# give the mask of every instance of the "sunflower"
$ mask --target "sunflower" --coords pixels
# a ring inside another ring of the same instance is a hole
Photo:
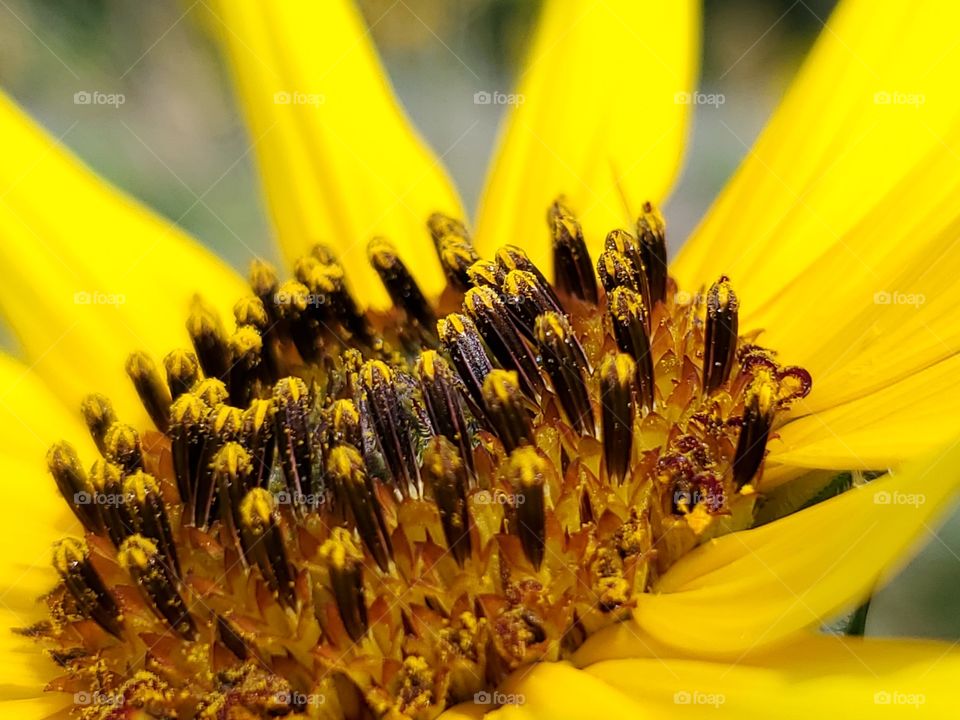
[[[563,718],[726,715],[737,717],[950,713],[960,652],[941,643],[817,635],[820,622],[862,602],[942,512],[957,486],[960,382],[956,290],[960,117],[955,11],[936,1],[842,2],[788,95],[733,180],[667,270],[665,221],[658,208],[677,172],[696,76],[698,9],[693,1],[548,0],[472,233],[444,172],[407,125],[350,3],[224,1],[205,7],[206,20],[225,48],[245,109],[289,278],[255,259],[246,282],[177,229],[101,181],[5,97],[0,103],[4,158],[0,168],[0,304],[28,362],[0,360],[4,497],[1,649],[4,716],[416,718]]]

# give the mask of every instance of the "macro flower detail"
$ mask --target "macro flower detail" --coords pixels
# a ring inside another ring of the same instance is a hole
[[[96,178],[4,97],[0,103],[7,162],[0,164],[0,258],[9,270],[0,304],[31,366],[0,356],[1,453],[6,492],[0,646],[4,711],[16,717],[507,719],[699,715],[760,718],[782,710],[867,717],[909,710],[950,717],[960,653],[943,643],[831,636],[815,629],[868,599],[915,540],[931,530],[959,486],[957,349],[955,267],[960,155],[943,150],[960,137],[959,49],[938,3],[843,1],[778,113],[716,205],[669,265],[663,203],[679,165],[696,71],[698,10],[695,1],[548,0],[475,221],[470,223],[440,165],[411,130],[389,88],[358,14],[349,2],[226,0],[201,4],[206,27],[224,49],[250,129],[287,272],[254,258],[245,281],[184,235]],[[906,114],[892,102],[907,82],[928,101]],[[82,286],[68,307],[55,291]],[[930,301],[906,306],[896,293]]]
[[[119,421],[108,399],[94,394],[82,403],[86,424],[101,455],[88,475],[71,444],[57,443],[48,454],[49,471],[87,537],[57,544],[53,562],[62,582],[47,600],[51,619],[26,630],[68,669],[54,687],[119,698],[113,709],[143,707],[156,716],[213,716],[228,706],[259,715],[307,711],[302,698],[322,699],[328,717],[355,717],[364,706],[376,716],[426,718],[497,687],[512,671],[531,662],[568,659],[590,635],[625,618],[658,576],[705,538],[749,522],[768,437],[791,402],[808,395],[812,379],[800,368],[779,366],[772,352],[738,338],[738,299],[724,276],[699,300],[683,304],[665,265],[665,222],[648,203],[635,231],[612,230],[597,263],[601,294],[581,228],[573,213],[558,200],[547,215],[555,251],[556,288],[518,246],[504,246],[491,261],[478,258],[463,223],[435,214],[427,223],[450,284],[436,304],[428,301],[387,239],[371,240],[368,255],[394,305],[386,311],[361,312],[346,287],[347,275],[330,248],[321,245],[295,263],[295,279],[283,281],[261,261],[250,270],[251,294],[235,302],[233,332],[199,300],[186,323],[194,347],[164,356],[165,375],[143,352],[130,356],[126,371],[155,427],[138,430]]]

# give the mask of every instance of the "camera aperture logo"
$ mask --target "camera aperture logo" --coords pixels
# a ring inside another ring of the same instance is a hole
[[[906,692],[899,690],[882,690],[874,693],[873,699],[875,705],[901,706],[912,707],[918,709],[926,703],[926,695],[922,693]]]
[[[926,503],[926,496],[921,493],[907,493],[900,491],[877,491],[874,495],[874,505],[908,506],[918,508]]]
[[[114,694],[97,691],[92,692],[84,691],[74,693],[73,700],[73,705],[80,707],[88,707],[93,706],[118,708],[122,706],[124,701],[124,694]]]
[[[888,106],[906,107],[918,109],[926,103],[926,97],[924,93],[902,91],[898,90],[880,90],[875,93],[873,98],[874,104]]]
[[[725,104],[726,100],[725,95],[721,93],[681,92],[677,92],[674,97],[675,104],[680,105],[711,106],[717,108]]]
[[[903,306],[911,307],[918,309],[926,303],[926,296],[921,293],[911,293],[900,291],[884,291],[875,292],[873,298],[874,303],[878,305]]]
[[[106,93],[98,90],[90,91],[83,90],[75,92],[73,96],[73,101],[75,105],[107,106],[117,108],[125,103],[126,99],[124,93]]]
[[[679,705],[689,705],[711,707],[718,708],[726,703],[726,696],[721,693],[711,693],[695,690],[679,690],[674,693],[673,698],[674,704]]]
[[[474,93],[473,99],[474,105],[504,105],[511,106],[524,104],[526,98],[521,94],[510,94],[497,91],[492,92],[486,91],[478,91]]]
[[[310,93],[299,91],[279,91],[274,94],[274,104],[279,105],[303,106],[317,108],[326,103],[326,96],[320,93]]]
[[[525,495],[507,493],[500,490],[480,490],[473,497],[474,501],[480,505],[485,505],[498,504],[508,506],[522,505],[525,501]]]
[[[480,691],[474,694],[473,700],[475,704],[499,707],[510,705],[518,706],[525,704],[525,697],[523,694],[507,693],[496,691],[491,692],[485,691]]]
[[[81,290],[73,293],[73,301],[75,305],[113,306],[118,307],[126,303],[126,295],[119,293],[108,293],[100,291],[91,291]]]
[[[300,708],[315,707],[324,705],[326,701],[325,695],[318,693],[305,693],[293,691],[281,692],[275,696],[276,701],[281,704],[289,707]]]

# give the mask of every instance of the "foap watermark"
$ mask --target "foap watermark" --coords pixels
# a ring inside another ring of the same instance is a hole
[[[126,99],[124,93],[108,93],[97,90],[90,91],[82,90],[74,93],[73,97],[73,101],[75,105],[107,106],[117,108],[125,103]]]
[[[327,300],[326,296],[322,294],[306,293],[290,292],[281,290],[274,293],[273,301],[277,305],[285,305],[293,303],[299,304],[303,306],[321,306],[326,304]]]
[[[96,305],[119,306],[126,303],[126,295],[119,293],[108,293],[100,291],[90,291],[82,290],[74,293],[73,298],[74,305]]]
[[[899,91],[881,90],[875,93],[873,100],[876,105],[909,107],[918,108],[926,103],[926,97],[923,93]]]
[[[873,298],[875,304],[880,305],[905,306],[918,308],[926,303],[926,296],[921,293],[911,293],[900,291],[884,291],[875,292]]]
[[[74,494],[74,504],[79,505],[118,506],[123,505],[127,502],[127,497],[124,493],[116,494],[81,491]]]
[[[474,694],[474,703],[478,705],[489,705],[499,707],[510,705],[523,705],[525,702],[525,695],[517,693],[503,693],[496,690],[492,692],[484,691],[480,691]]]
[[[675,104],[680,105],[690,105],[719,107],[725,104],[725,94],[719,93],[685,92],[677,92],[674,97]]]
[[[300,91],[279,91],[274,94],[274,104],[279,105],[307,106],[317,108],[326,103],[326,96],[320,93],[308,93]]]
[[[926,503],[926,496],[921,493],[907,493],[900,491],[878,491],[874,493],[874,504],[879,505],[907,506],[920,507]]]
[[[474,500],[477,504],[486,505],[494,504],[507,505],[522,505],[525,501],[525,495],[508,493],[498,490],[489,491],[487,490],[481,490],[474,495]]]
[[[881,690],[873,694],[874,705],[903,706],[916,708],[918,709],[926,703],[926,695],[922,693],[906,692],[898,690]]]
[[[473,99],[474,105],[522,105],[525,101],[525,97],[521,94],[505,93],[497,91],[490,92],[488,91],[478,91],[474,93]]]
[[[725,496],[721,486],[715,488],[711,487],[698,487],[690,489],[678,488],[674,490],[674,507],[685,507],[689,510],[691,510],[702,502],[710,512],[718,512],[723,508],[725,501]]]
[[[690,705],[711,707],[718,708],[726,703],[726,695],[719,693],[711,693],[695,690],[679,690],[674,693],[673,700],[676,705]]]
[[[323,706],[326,702],[325,695],[318,693],[303,693],[295,691],[277,693],[275,697],[277,702],[290,707],[301,708]]]
[[[124,698],[122,694],[118,694],[106,693],[98,691],[91,692],[85,691],[74,693],[73,702],[75,706],[86,707],[92,706],[109,707],[121,707],[124,702]]]
[[[314,507],[330,504],[332,501],[332,494],[328,489],[317,493],[308,493],[281,491],[274,494],[274,502],[278,505],[292,505]]]

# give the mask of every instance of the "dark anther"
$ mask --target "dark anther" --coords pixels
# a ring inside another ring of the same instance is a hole
[[[205,447],[206,458],[194,488],[194,500],[193,509],[196,525],[205,530],[215,519],[219,511],[219,498],[210,460],[225,443],[240,441],[243,433],[243,411],[233,406],[222,404],[213,409],[206,417],[208,443]]]
[[[355,338],[369,346],[373,339],[373,333],[367,321],[365,314],[360,310],[346,285],[343,267],[335,262],[327,263],[321,262],[311,269],[307,284],[318,310],[324,310],[323,314],[335,320],[349,338]]]
[[[562,313],[564,310],[554,290],[541,271],[529,258],[521,248],[511,245],[504,245],[497,250],[495,256],[498,263],[506,274],[516,271],[527,273],[533,277],[548,306],[554,311]]]
[[[171,446],[174,473],[181,502],[184,506],[183,524],[190,525],[195,523],[194,509],[196,501],[196,490],[202,475],[209,472],[209,460],[207,448],[209,406],[193,393],[187,393],[180,396],[171,406],[171,424],[170,428]]]
[[[502,286],[502,290],[505,304],[519,330],[530,339],[534,339],[534,324],[537,317],[548,312],[562,312],[544,291],[536,276],[526,271],[515,270],[507,273]]]
[[[164,561],[168,564],[175,575],[180,576],[181,572],[174,539],[159,485],[152,476],[138,471],[124,480],[123,487],[126,518],[130,525],[128,533],[138,533],[154,542]]]
[[[517,372],[495,369],[487,375],[483,385],[483,394],[488,417],[492,428],[503,444],[508,454],[521,444],[530,444],[533,440],[533,431],[530,412],[517,380]]]
[[[183,350],[175,350],[164,356],[164,364],[167,380],[167,384],[173,401],[185,393],[190,391],[200,378],[200,368],[198,359],[194,353]]]
[[[330,446],[345,444],[351,445],[358,448],[362,447],[362,429],[360,413],[355,403],[349,398],[335,400],[327,411]]]
[[[269,492],[262,488],[253,488],[242,501],[240,510],[242,535],[246,538],[244,547],[247,553],[247,559],[258,566],[267,584],[283,603],[291,608],[295,603],[295,571],[289,561],[278,517],[274,509],[273,499]]]
[[[647,308],[651,308],[650,292],[646,270],[643,260],[642,253],[635,238],[628,231],[617,229],[610,232],[605,239],[605,253],[614,253],[626,259],[627,273],[630,287],[640,293]],[[601,280],[603,280],[602,271],[598,265],[598,269],[601,273]],[[606,280],[604,282],[605,289],[607,287]],[[623,286],[624,282],[616,283]]]
[[[507,460],[506,475],[516,496],[517,533],[526,556],[535,569],[539,570],[545,554],[546,538],[546,514],[544,490],[547,461],[528,445],[514,451]]]
[[[213,378],[205,378],[198,383],[191,391],[203,402],[211,408],[227,402],[229,395],[225,383],[219,379]]]
[[[458,565],[462,566],[471,553],[470,525],[467,501],[467,480],[466,469],[456,448],[448,439],[442,436],[433,436],[424,450],[422,470],[426,485],[431,491],[440,516],[441,523],[448,548]]]
[[[272,400],[257,399],[252,401],[250,405],[243,411],[242,444],[250,450],[253,460],[253,467],[250,482],[251,487],[266,487],[274,461],[275,451],[275,429],[274,408]]]
[[[426,350],[421,355],[415,367],[425,407],[434,432],[445,437],[456,446],[471,478],[475,477],[472,445],[464,414],[458,379],[446,360],[433,350]]]
[[[473,320],[480,334],[496,358],[503,367],[516,370],[525,392],[535,400],[543,388],[543,380],[536,362],[536,357],[521,337],[513,323],[506,305],[497,291],[488,287],[477,287],[466,292],[463,305],[466,311]]]
[[[482,395],[482,385],[486,376],[493,368],[477,329],[472,320],[461,314],[452,314],[438,321],[438,332],[442,349],[447,353],[466,390],[466,395],[478,418],[482,418],[484,405]]]
[[[324,264],[336,264],[338,261],[337,257],[333,250],[328,244],[322,243],[316,243],[311,246],[310,251],[311,256],[315,258]]]
[[[641,274],[634,266],[629,258],[616,250],[607,249],[598,258],[597,270],[602,284],[609,295],[614,289],[622,287],[639,292],[640,288],[639,282]]]
[[[368,244],[368,258],[380,277],[394,305],[404,310],[407,314],[430,338],[434,338],[436,318],[431,304],[425,297],[404,263],[399,257],[395,247],[384,238],[375,238]]]
[[[202,370],[206,377],[215,378],[225,378],[229,365],[229,352],[225,330],[217,313],[198,299],[191,308],[186,326]]]
[[[240,327],[248,325],[253,327],[262,332],[266,331],[270,323],[269,317],[263,302],[260,298],[252,295],[241,298],[235,304],[233,309],[236,325]]]
[[[108,536],[115,547],[119,547],[122,542],[130,533],[126,512],[120,499],[123,498],[122,489],[123,476],[119,467],[105,460],[99,459],[93,465],[90,472],[91,498],[92,506],[99,516],[100,525],[106,530]]]
[[[289,280],[281,285],[275,295],[275,305],[278,315],[283,320],[283,325],[301,357],[308,362],[316,361],[322,349],[321,327],[318,319],[317,304],[319,296],[311,293],[305,285],[297,281]]]
[[[635,414],[633,390],[636,373],[636,364],[630,356],[624,353],[607,356],[600,369],[600,393],[601,419],[604,453],[608,475],[617,483],[622,483],[629,471],[633,439],[633,425]]]
[[[240,512],[241,505],[248,492],[252,489],[253,461],[251,454],[238,443],[230,442],[222,446],[213,459],[212,467],[218,494],[221,514],[229,534],[233,536],[235,543],[245,556],[248,548],[244,546],[241,529],[242,523]]]
[[[140,352],[135,352],[128,357],[126,364],[126,371],[134,386],[143,405],[157,429],[165,433],[168,429],[170,405],[172,400],[170,392],[153,360],[147,354]]]
[[[494,261],[480,259],[468,268],[467,273],[471,286],[478,287],[488,286],[498,291],[502,284],[506,274],[501,266]]]
[[[344,445],[332,449],[328,457],[327,470],[328,476],[338,487],[338,492],[347,498],[356,527],[364,544],[382,571],[389,572],[389,561],[392,551],[386,526],[383,518],[380,504],[375,497],[373,484],[366,472],[362,457],[355,447]]]
[[[329,539],[324,542],[320,549],[320,557],[328,569],[330,584],[339,615],[348,634],[354,642],[359,641],[367,632],[367,614],[363,591],[362,567],[363,556],[351,537],[349,531],[343,528],[335,528]]]
[[[240,407],[246,407],[252,399],[260,394],[263,383],[266,379],[263,358],[263,340],[259,331],[252,326],[240,326],[230,337],[228,343],[230,351],[231,361],[229,376],[230,403]]]
[[[738,300],[727,277],[723,276],[711,286],[707,296],[707,309],[703,374],[703,389],[705,393],[710,393],[722,385],[728,380],[736,358],[738,334]]]
[[[104,630],[120,640],[122,633],[122,615],[114,599],[90,561],[88,548],[83,541],[65,537],[54,546],[53,564],[68,590],[76,601],[78,608],[83,615],[92,619]]]
[[[765,368],[758,368],[745,393],[744,415],[733,463],[734,484],[739,489],[752,480],[761,466],[765,454],[767,441],[776,410],[779,387],[775,375]]]
[[[653,408],[655,394],[653,361],[650,343],[646,328],[647,311],[640,294],[626,288],[617,288],[608,297],[608,306],[617,346],[620,351],[630,356],[636,362],[636,378],[638,397],[641,404],[649,410]]]
[[[307,494],[313,492],[312,471],[314,459],[309,424],[311,402],[306,384],[299,378],[289,377],[280,380],[274,387],[273,400],[278,455],[287,489],[298,503]]]
[[[450,285],[458,290],[463,291],[470,287],[471,282],[467,271],[478,259],[466,229],[462,222],[439,213],[434,213],[428,220],[427,224],[445,275]]]
[[[540,349],[543,367],[570,425],[580,434],[596,435],[595,423],[585,376],[588,370],[583,359],[583,351],[566,317],[557,313],[546,313],[536,319],[535,333]]]
[[[247,659],[250,653],[245,640],[241,634],[233,625],[230,621],[220,615],[216,615],[216,621],[217,637],[222,644],[233,653],[236,657],[242,661]]]
[[[61,494],[77,518],[86,530],[97,534],[102,527],[101,519],[93,502],[92,489],[75,450],[68,442],[60,441],[50,447],[46,455],[47,466]]]
[[[250,287],[255,296],[260,299],[269,315],[274,305],[274,296],[279,287],[279,279],[275,268],[269,263],[260,259],[256,259],[251,262],[248,278]]]
[[[143,469],[143,459],[139,435],[133,427],[117,422],[110,426],[105,437],[106,458],[120,467],[125,475],[131,474],[137,470]]]
[[[393,480],[394,486],[404,496],[419,496],[420,486],[411,421],[402,405],[397,390],[397,380],[389,366],[377,359],[365,362],[360,371],[360,382],[366,407],[369,411],[377,441]]]
[[[666,226],[663,217],[657,208],[651,202],[645,202],[636,225],[637,236],[641,257],[646,273],[650,295],[651,310],[659,302],[665,301],[668,274],[667,263]]]
[[[563,203],[561,198],[553,203],[548,213],[548,224],[553,238],[553,258],[554,276],[558,288],[563,292],[594,304],[598,303],[598,294],[596,278],[581,226],[572,213]]]
[[[135,581],[154,612],[182,637],[188,640],[196,639],[196,626],[177,588],[176,579],[168,565],[164,562],[155,542],[141,535],[135,534],[125,539],[118,551],[118,559],[121,565]]]
[[[94,393],[86,396],[81,403],[81,412],[89,432],[101,455],[106,453],[105,439],[108,430],[117,420],[117,416],[109,399],[101,394]]]

